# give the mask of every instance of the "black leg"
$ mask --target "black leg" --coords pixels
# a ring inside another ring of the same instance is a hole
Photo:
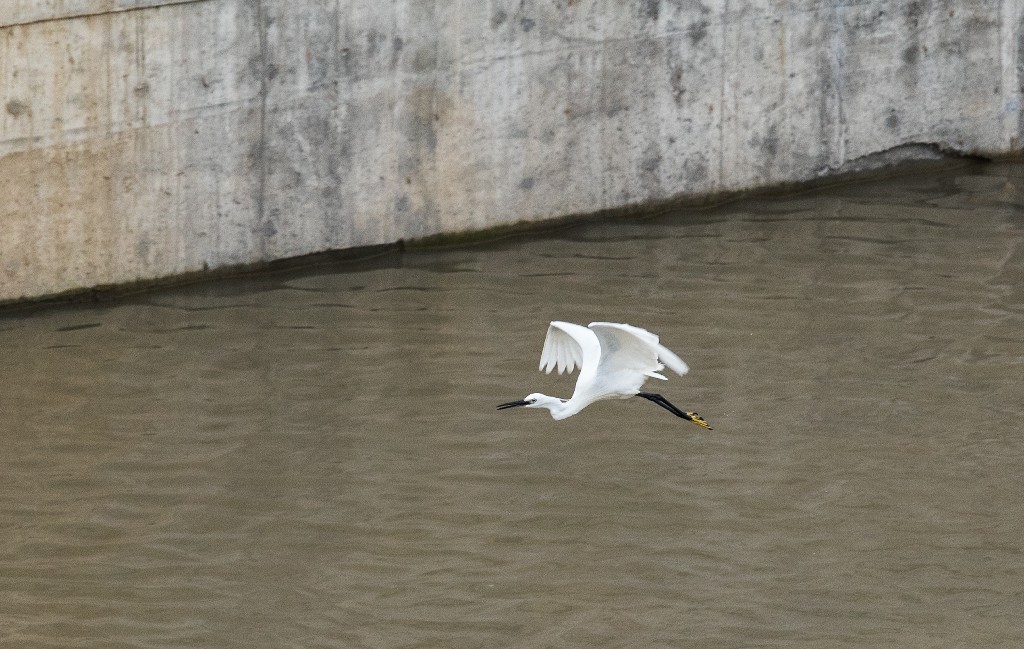
[[[710,430],[708,423],[695,412],[686,412],[679,409],[659,394],[638,392],[636,396],[646,399],[664,408],[677,416],[685,419]]]
[[[644,398],[664,408],[677,416],[687,419],[689,419],[684,412],[680,410],[670,403],[660,394],[639,392],[637,396]]]

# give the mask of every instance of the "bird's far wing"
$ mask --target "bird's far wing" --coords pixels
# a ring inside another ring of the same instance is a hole
[[[663,368],[659,359],[668,367],[680,375],[687,373],[689,368],[681,358],[660,344],[658,336],[644,329],[626,324],[603,322],[594,322],[588,326],[597,336],[603,349],[604,355],[601,362],[608,370],[621,369],[635,370],[657,378],[665,378],[653,373]]]
[[[547,332],[540,361],[540,370],[550,373],[554,369],[561,373],[574,371],[577,366],[582,368],[585,361],[591,356],[595,365],[600,356],[600,345],[594,333],[588,329],[579,325],[558,321],[552,321]]]
[[[689,372],[689,366],[676,354],[659,343],[658,348],[658,357],[662,363],[681,376]]]

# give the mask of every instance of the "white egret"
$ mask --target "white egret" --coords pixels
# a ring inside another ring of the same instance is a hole
[[[552,321],[548,329],[540,361],[540,369],[548,373],[557,368],[559,373],[571,372],[579,366],[580,372],[572,397],[567,400],[533,392],[522,400],[497,405],[498,410],[520,406],[536,408],[548,408],[554,420],[561,420],[576,414],[592,403],[606,399],[623,399],[639,395],[678,416],[710,430],[708,423],[695,412],[682,411],[659,394],[639,392],[647,378],[668,379],[658,372],[667,366],[681,376],[689,371],[687,364],[673,352],[660,344],[658,336],[644,329],[624,324],[605,322],[593,322],[587,327],[560,321]]]

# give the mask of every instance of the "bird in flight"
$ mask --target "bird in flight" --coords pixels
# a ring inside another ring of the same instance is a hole
[[[561,420],[576,414],[593,402],[608,399],[623,399],[635,396],[644,398],[697,425],[710,430],[706,421],[696,413],[680,410],[659,394],[641,392],[640,389],[648,378],[667,380],[659,371],[667,366],[681,376],[689,371],[687,364],[673,352],[660,344],[658,336],[644,329],[624,324],[605,322],[594,322],[586,327],[562,321],[552,321],[548,329],[541,356],[540,369],[548,373],[555,369],[560,373],[573,372],[576,367],[581,368],[572,398],[562,399],[534,392],[523,399],[496,406],[500,410],[516,407],[547,408],[554,420]]]

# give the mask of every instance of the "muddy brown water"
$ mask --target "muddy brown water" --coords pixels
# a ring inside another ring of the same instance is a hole
[[[457,249],[386,255],[373,261],[154,292],[113,304],[0,314],[0,647],[1024,647],[1024,166],[968,164],[924,173],[650,217],[589,222],[548,233]],[[494,405],[537,391],[569,396],[574,379],[536,372],[547,321],[617,320],[647,327],[691,364],[692,372],[655,387],[676,404],[703,414],[716,429],[706,432],[641,399],[600,403],[561,423],[533,410],[496,411]]]

